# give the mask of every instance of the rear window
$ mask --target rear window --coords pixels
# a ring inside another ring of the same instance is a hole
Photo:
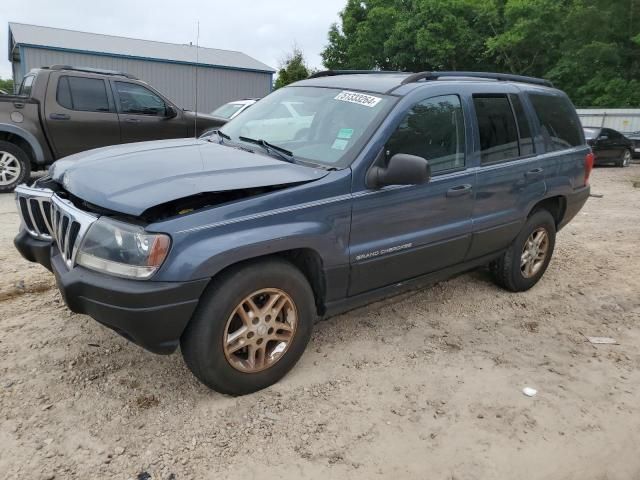
[[[104,80],[98,79],[68,76],[62,76],[59,80],[57,88],[56,97],[58,104],[67,109],[72,110],[96,112],[108,112],[110,111],[105,84]]]
[[[35,77],[34,75],[29,75],[24,77],[19,89],[19,95],[28,96],[32,95],[31,94],[32,87]]]
[[[229,119],[244,106],[243,104],[233,103],[227,103],[212,112],[211,115],[216,116],[227,119]]]
[[[539,127],[547,151],[556,151],[571,148],[583,144],[582,129],[574,109],[570,102],[563,96],[530,93],[529,97],[539,120]]]

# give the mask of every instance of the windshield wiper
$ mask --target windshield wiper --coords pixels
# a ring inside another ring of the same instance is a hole
[[[250,143],[256,144],[262,147],[270,154],[273,152],[277,154],[280,158],[290,163],[295,163],[294,157],[292,152],[282,147],[275,145],[269,143],[262,139],[255,139],[243,136],[239,136],[238,139],[245,142]]]

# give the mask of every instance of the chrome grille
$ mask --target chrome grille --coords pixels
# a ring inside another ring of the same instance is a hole
[[[16,201],[23,225],[30,235],[38,239],[45,240],[52,240],[53,229],[51,221],[51,199],[54,194],[50,189],[41,189],[24,186],[19,186],[15,189]]]
[[[73,268],[78,249],[84,236],[93,222],[97,220],[98,216],[81,210],[76,207],[69,201],[59,197],[51,190],[24,186],[20,186],[15,189],[16,201],[21,218],[23,226],[31,236],[40,240],[55,241],[63,259],[68,268]]]
[[[97,216],[81,210],[77,208],[69,201],[61,198],[54,194],[51,198],[51,221],[53,237],[63,259],[68,268],[72,268],[75,263],[75,259],[81,242],[92,223],[97,220]]]

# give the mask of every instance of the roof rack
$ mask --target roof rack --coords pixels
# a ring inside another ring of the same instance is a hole
[[[421,80],[438,80],[442,78],[458,78],[463,77],[470,78],[487,79],[501,81],[509,81],[525,83],[544,86],[553,88],[553,83],[549,80],[533,77],[510,74],[485,72],[446,71],[441,72],[433,71],[425,71],[410,75],[401,81],[401,85],[417,82]]]
[[[357,74],[392,74],[405,73],[407,72],[396,71],[392,71],[384,70],[386,71],[370,70],[327,70],[323,71],[315,72],[307,78],[311,79],[330,76]]]
[[[133,75],[126,72],[111,70],[87,67],[76,67],[68,65],[60,65],[56,64],[48,67],[43,67],[44,69],[57,70],[69,70],[90,73],[100,74],[104,75],[123,76],[130,79],[138,80],[138,78]]]

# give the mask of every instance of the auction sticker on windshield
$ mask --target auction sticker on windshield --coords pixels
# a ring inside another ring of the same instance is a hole
[[[334,99],[336,100],[348,102],[357,104],[369,107],[375,107],[381,100],[381,98],[370,95],[355,92],[347,91],[341,91]]]

